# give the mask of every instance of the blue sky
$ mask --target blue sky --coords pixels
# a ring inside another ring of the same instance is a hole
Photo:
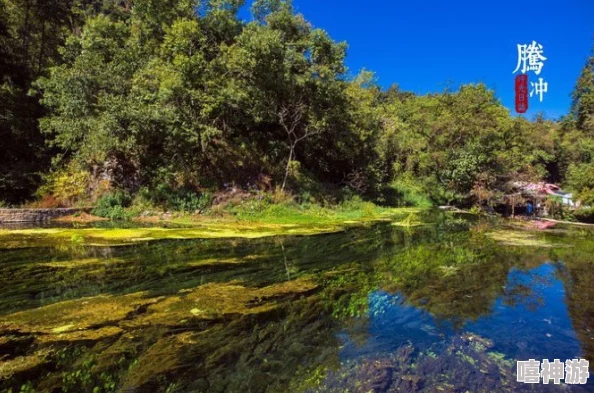
[[[352,75],[364,68],[375,72],[379,83],[385,87],[397,82],[403,89],[421,93],[442,91],[446,86],[456,87],[463,83],[482,82],[496,91],[503,104],[514,110],[514,72],[517,62],[517,45],[536,41],[544,46],[544,55],[547,59],[539,76],[529,73],[530,81],[542,76],[549,86],[541,104],[535,97],[530,99],[530,109],[525,116],[531,118],[541,110],[547,117],[556,118],[568,112],[571,101],[570,94],[594,42],[594,0],[557,0],[527,1],[495,0],[488,2],[461,0],[427,0],[423,1],[377,0],[356,1],[352,0],[293,0],[294,8],[316,27],[324,28],[337,41],[346,41],[349,45],[347,64]]]

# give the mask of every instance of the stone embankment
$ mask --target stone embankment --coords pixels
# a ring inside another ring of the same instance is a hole
[[[36,222],[42,222],[61,217],[72,215],[78,213],[86,212],[90,209],[70,208],[35,209],[2,208],[0,211],[0,223]]]

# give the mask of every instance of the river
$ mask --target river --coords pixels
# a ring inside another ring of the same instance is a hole
[[[331,234],[253,239],[164,240],[117,246],[18,244],[0,250],[0,391],[25,392],[408,392],[594,392],[594,385],[530,384],[516,382],[516,361],[594,359],[594,234],[591,230],[559,226],[540,232],[514,231],[454,215],[429,213],[420,225],[405,227],[380,222]]]

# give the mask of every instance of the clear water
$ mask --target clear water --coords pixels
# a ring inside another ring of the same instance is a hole
[[[446,215],[425,217],[430,224],[411,228],[380,224],[329,235],[251,240],[211,240],[161,241],[121,247],[45,246],[0,250],[0,391],[75,392],[447,392],[594,391],[594,385],[529,385],[516,382],[516,360],[594,358],[594,236],[584,229],[558,228],[535,234],[539,241],[535,246],[501,244],[485,234],[493,228]]]

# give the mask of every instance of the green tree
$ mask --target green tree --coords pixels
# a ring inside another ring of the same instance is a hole
[[[572,95],[573,100],[572,111],[576,119],[577,128],[592,137],[594,137],[594,46],[592,52],[585,65],[578,79]]]

